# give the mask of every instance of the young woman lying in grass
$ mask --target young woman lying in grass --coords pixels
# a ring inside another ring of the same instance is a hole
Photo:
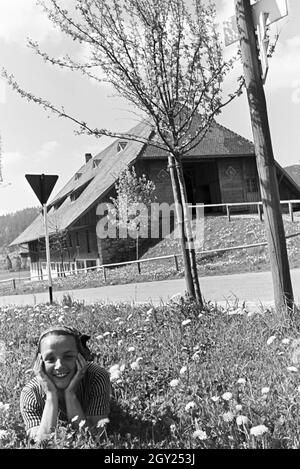
[[[40,335],[34,368],[35,377],[28,382],[21,391],[20,402],[21,412],[29,439],[39,442],[47,440],[61,422],[70,422],[75,428],[83,425],[92,430],[96,427],[98,421],[107,418],[109,412],[110,390],[110,381],[108,372],[97,364],[91,361],[91,353],[86,344],[89,337],[70,327],[58,325],[47,329]]]

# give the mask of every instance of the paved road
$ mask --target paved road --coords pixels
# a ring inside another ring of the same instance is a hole
[[[261,304],[266,305],[271,305],[273,301],[273,288],[270,272],[259,272],[219,276],[200,277],[200,284],[203,295],[206,299],[223,304],[227,301],[232,301],[236,298],[240,301],[245,301],[251,310],[259,308]],[[132,303],[149,302],[155,305],[166,302],[174,295],[178,293],[184,294],[185,288],[185,283],[184,279],[171,280],[102,287],[64,291],[53,291],[53,297],[55,301],[60,302],[65,294],[69,293],[74,300],[84,300],[85,304],[97,302],[128,302]],[[0,296],[0,306],[12,304],[21,305],[30,305],[47,302],[49,298],[48,292],[44,292],[27,295]],[[300,305],[300,269],[295,269],[291,271],[295,300]]]

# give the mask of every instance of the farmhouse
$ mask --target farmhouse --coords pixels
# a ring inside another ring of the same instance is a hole
[[[96,156],[86,153],[84,164],[48,205],[49,232],[52,237],[51,248],[51,269],[54,277],[111,262],[119,262],[128,258],[134,240],[102,239],[97,236],[96,228],[99,218],[97,208],[100,202],[110,201],[110,196],[114,195],[114,185],[120,171],[126,166],[134,165],[137,175],[144,174],[155,183],[157,202],[173,204],[173,197],[170,178],[167,165],[167,153],[149,144],[144,144],[125,139],[118,139]],[[184,175],[187,188],[188,202],[193,204],[202,203],[206,205],[237,202],[238,203],[260,201],[260,194],[253,143],[214,121],[210,129],[202,141],[183,158]],[[31,276],[41,278],[46,275],[46,260],[43,216],[39,215],[30,226],[13,241],[10,245],[28,245],[31,262]],[[281,200],[300,199],[300,188],[280,166],[276,164]],[[128,131],[151,141],[155,136],[153,129],[144,121]],[[211,207],[212,211],[223,210],[219,207]],[[251,211],[251,206],[243,207]]]

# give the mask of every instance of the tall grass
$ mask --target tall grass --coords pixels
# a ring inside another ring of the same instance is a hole
[[[66,300],[64,305],[38,305],[34,307],[2,308],[0,314],[0,448],[28,448],[19,408],[20,390],[31,377],[31,368],[39,333],[50,324],[65,323],[91,334],[90,347],[95,353],[95,361],[111,371],[113,393],[108,425],[101,438],[91,437],[83,432],[75,434],[68,428],[61,428],[51,445],[58,448],[222,448],[300,448],[300,388],[297,352],[300,321],[298,317],[281,319],[268,310],[253,314],[244,309],[242,305],[234,304],[225,308],[217,308],[211,303],[206,304],[205,310],[200,313],[195,303],[182,300],[172,301],[167,305],[155,308],[148,306],[133,307],[128,304],[83,306],[79,303],[72,303]]]

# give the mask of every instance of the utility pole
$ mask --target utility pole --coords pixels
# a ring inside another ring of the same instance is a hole
[[[293,308],[294,304],[293,294],[282,214],[281,212],[279,192],[268,118],[266,101],[261,73],[261,64],[258,57],[257,43],[251,5],[249,0],[235,0],[236,14],[242,57],[243,67],[251,118],[257,165],[262,200],[272,276],[276,311],[280,313],[284,307]]]

